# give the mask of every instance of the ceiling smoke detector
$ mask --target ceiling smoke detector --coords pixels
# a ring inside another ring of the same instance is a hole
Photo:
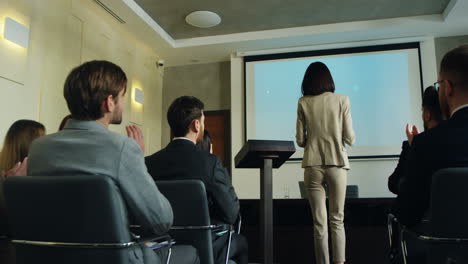
[[[214,27],[214,26],[218,25],[221,21],[221,19],[219,15],[213,12],[209,11],[195,11],[186,16],[185,21],[189,24],[195,27],[204,28]]]

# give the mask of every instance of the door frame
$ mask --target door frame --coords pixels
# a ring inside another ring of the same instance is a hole
[[[212,111],[204,111],[204,113],[205,117],[210,116],[217,115],[221,115],[223,116],[225,121],[224,138],[224,155],[225,159],[223,164],[229,172],[230,177],[232,178],[232,170],[231,143],[231,110],[214,110]]]

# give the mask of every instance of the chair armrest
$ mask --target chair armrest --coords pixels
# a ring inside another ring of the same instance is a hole
[[[229,231],[233,229],[233,225],[225,224],[218,224],[211,230],[216,233],[220,232]]]
[[[139,237],[135,240],[138,244],[150,242],[158,242],[156,243],[170,242],[174,240],[168,235],[163,235],[161,236],[155,236],[143,237]]]
[[[196,226],[173,226],[172,225],[171,230],[209,230],[216,235],[221,235],[227,232],[232,232],[230,231],[234,230],[233,225],[225,224],[216,224],[216,225]]]
[[[453,243],[462,244],[468,244],[468,238],[448,237],[438,237],[418,232],[415,231],[411,229],[404,227],[403,228],[403,232],[406,233],[411,234],[418,238],[421,241],[429,243],[438,243],[449,244]]]
[[[168,246],[170,247],[176,242],[168,234],[164,235],[160,235],[144,236],[139,235],[141,226],[139,225],[130,225],[131,235],[133,236],[133,240],[138,244],[144,244],[154,249],[157,247],[159,250],[159,248],[163,248]]]

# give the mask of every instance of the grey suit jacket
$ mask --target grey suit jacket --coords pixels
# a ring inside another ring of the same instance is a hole
[[[132,224],[142,225],[144,233],[158,235],[165,234],[171,226],[173,221],[173,213],[169,202],[160,192],[149,174],[144,162],[144,156],[136,142],[132,139],[112,132],[96,121],[87,121],[69,120],[64,130],[57,133],[42,137],[34,141],[29,151],[28,170],[28,176],[57,176],[61,177],[79,175],[107,175],[113,178],[120,188],[121,195],[126,205]],[[136,248],[129,258],[130,263],[161,263],[160,258],[145,245],[140,248]]]
[[[347,169],[350,168],[345,144],[351,145],[355,142],[355,137],[350,110],[350,103],[347,96],[328,92],[315,96],[305,96],[299,99],[298,104],[296,130],[296,141],[299,146],[304,148],[304,155],[302,163],[302,167],[326,165],[337,166],[342,166]]]

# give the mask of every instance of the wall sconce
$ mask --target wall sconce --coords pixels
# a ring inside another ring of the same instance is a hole
[[[6,39],[25,48],[28,48],[29,40],[29,28],[12,19],[8,17],[6,17],[5,22],[4,35],[5,39]]]
[[[143,105],[144,101],[144,94],[143,90],[139,89],[140,88],[135,88],[134,91],[134,98],[135,102],[136,102]]]

